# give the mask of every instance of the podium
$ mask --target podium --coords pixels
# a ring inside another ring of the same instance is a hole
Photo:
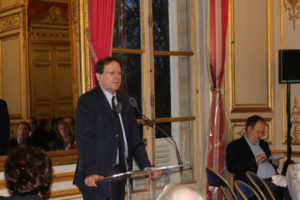
[[[130,171],[122,173],[115,174],[111,176],[105,177],[98,181],[97,182],[97,183],[106,182],[111,182],[120,180],[125,179],[127,180],[127,192],[128,200],[132,200],[132,180],[135,179],[140,179],[149,178],[149,182],[148,199],[154,199],[153,196],[153,186],[152,181],[153,183],[152,177],[154,173],[158,172],[162,172],[162,176],[165,176],[165,184],[168,184],[170,180],[170,172],[175,171],[183,168],[183,165],[172,165],[170,166],[166,166],[162,167],[152,168],[141,171]]]

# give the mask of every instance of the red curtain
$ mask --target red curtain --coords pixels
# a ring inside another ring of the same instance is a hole
[[[226,48],[226,43],[228,24],[228,0],[210,0],[210,45],[210,71],[212,80],[211,84],[212,100],[210,122],[210,128],[208,140],[208,155],[207,166],[214,169],[223,175],[224,167],[224,139],[224,115],[222,93],[222,85],[223,81],[225,64]],[[220,191],[216,192],[208,187],[207,190],[207,199],[221,199],[221,195]]]
[[[90,39],[89,43],[90,47],[91,58],[91,65],[93,81],[93,86],[96,86],[94,74],[94,66],[97,61],[102,58],[111,55],[112,44],[113,34],[114,14],[115,0],[89,0],[89,8],[90,36],[89,34]]]

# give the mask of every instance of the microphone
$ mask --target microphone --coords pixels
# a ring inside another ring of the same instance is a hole
[[[121,113],[122,108],[122,104],[121,103],[117,103],[116,107],[116,111],[118,114]]]
[[[138,109],[137,103],[134,97],[131,97],[128,99],[130,104],[131,104],[131,106],[135,108],[139,114],[143,117],[143,119],[149,126],[153,127],[155,123],[153,120],[151,120],[144,115],[139,108]],[[166,136],[169,137],[169,135]]]
[[[176,153],[178,164],[180,166],[180,170],[182,174],[183,169],[183,165],[182,161],[177,145],[176,141],[169,135],[163,130],[158,126],[154,126],[155,124],[156,123],[152,120],[151,120],[141,112],[142,111],[138,108],[137,103],[134,97],[130,97],[128,100],[132,107],[134,107],[141,116],[146,123],[151,127],[153,128],[157,128],[160,131],[167,137],[172,141],[175,147]]]

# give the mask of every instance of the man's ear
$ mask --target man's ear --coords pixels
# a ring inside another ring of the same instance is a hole
[[[95,73],[96,79],[98,80],[96,80],[99,84],[101,81],[101,74],[99,73]]]
[[[252,130],[252,126],[251,128],[250,124],[247,128],[246,132],[248,132]]]

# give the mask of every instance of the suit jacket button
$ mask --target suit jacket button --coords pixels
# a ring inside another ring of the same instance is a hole
[[[117,134],[114,136],[117,138],[120,136]]]

